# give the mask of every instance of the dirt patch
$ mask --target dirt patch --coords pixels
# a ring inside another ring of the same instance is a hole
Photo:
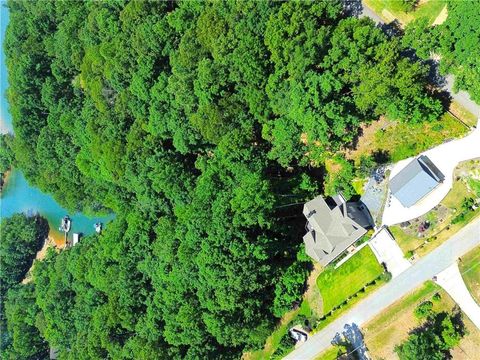
[[[391,22],[395,20],[396,20],[396,18],[391,12],[386,9],[383,9],[382,12],[382,16],[388,21],[386,22]]]
[[[464,316],[464,323],[467,330],[467,335],[462,339],[457,347],[450,351],[453,359],[463,360],[470,359],[478,359],[478,355],[480,351],[480,332],[470,320]]]
[[[335,174],[339,172],[342,168],[342,165],[335,161],[330,159],[326,159],[325,162],[325,167],[328,173]]]
[[[448,16],[448,12],[447,5],[445,5],[437,17],[432,24],[432,26],[439,25],[440,25],[444,22],[445,22]]]
[[[50,247],[58,248],[55,239],[49,235],[47,239],[46,238],[42,247],[37,253],[34,261],[26,276],[22,281],[23,284],[29,283],[31,281],[32,277],[32,271],[36,261],[39,260],[43,260],[45,257],[47,252]]]
[[[394,124],[394,123],[388,120],[384,117],[382,117],[378,120],[374,121],[367,125],[363,124],[361,127],[361,134],[358,139],[355,149],[346,149],[345,154],[346,158],[350,160],[358,160],[362,154],[368,153],[374,148],[375,140],[375,134],[380,131]]]
[[[314,267],[307,280],[307,289],[304,295],[305,300],[309,303],[311,309],[315,316],[319,317],[323,315],[323,301],[319,290],[316,283],[317,278],[323,269],[320,264],[316,263]]]
[[[300,137],[300,142],[304,144],[305,145],[309,144],[308,143],[308,137],[307,132],[306,134],[305,132],[301,134]]]

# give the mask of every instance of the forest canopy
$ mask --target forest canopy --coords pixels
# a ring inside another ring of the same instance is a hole
[[[466,90],[475,102],[480,102],[480,59],[478,55],[478,50],[480,46],[480,7],[477,2],[449,0],[447,4],[448,16],[444,23],[433,27],[429,26],[427,19],[420,18],[407,26],[404,42],[415,49],[420,58],[426,59],[433,55],[440,59],[440,69],[443,74],[453,74],[455,78],[455,90]]]
[[[70,209],[90,212],[113,211],[117,216],[100,236],[90,236],[68,251],[50,254],[34,268],[34,292],[42,336],[65,358],[152,359],[238,358],[243,350],[261,347],[273,327],[275,319],[299,299],[309,263],[298,259],[304,224],[298,204],[322,191],[324,161],[352,143],[360,126],[384,114],[398,121],[417,122],[435,119],[442,110],[440,103],[426,92],[426,67],[402,57],[402,43],[388,37],[369,20],[346,17],[339,2],[327,0],[310,2],[227,1],[223,2],[99,1],[9,1],[10,17],[5,43],[10,87],[8,93],[15,133],[15,161],[28,179]],[[354,171],[345,164],[344,178]],[[327,191],[339,191],[334,180]],[[27,289],[18,296],[30,299]]]

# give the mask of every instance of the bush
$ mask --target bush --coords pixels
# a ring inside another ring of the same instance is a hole
[[[385,271],[380,277],[380,279],[386,282],[388,282],[392,279],[392,275],[389,271]]]
[[[291,309],[293,303],[300,300],[308,274],[306,267],[306,263],[297,261],[291,265],[281,277],[275,288],[275,295],[273,307],[273,312],[275,316],[280,317],[287,311]]]
[[[282,358],[292,350],[295,345],[295,341],[290,335],[288,331],[283,335],[283,336],[280,341],[279,345],[275,351],[272,355],[272,359],[280,359]]]
[[[432,300],[436,302],[437,302],[441,300],[441,295],[438,293],[437,293],[433,295]]]
[[[371,155],[362,155],[359,160],[359,165],[357,169],[357,176],[362,177],[370,177],[371,174],[374,169],[377,165],[374,159]]]
[[[430,317],[427,321],[418,328],[413,330],[407,340],[403,344],[395,346],[395,351],[401,360],[416,360],[418,359],[441,360],[452,358],[448,351],[457,345],[462,337],[465,333],[464,325],[460,318],[461,314],[457,314],[451,315],[444,312]]]
[[[419,319],[423,319],[429,317],[433,312],[433,303],[430,301],[427,301],[423,302],[419,305],[417,307],[414,311],[415,316]]]

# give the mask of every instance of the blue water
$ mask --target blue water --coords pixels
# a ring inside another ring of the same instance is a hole
[[[9,176],[6,185],[3,190],[1,201],[1,217],[9,217],[15,213],[22,212],[28,214],[33,214],[38,213],[47,219],[54,234],[58,234],[58,229],[62,217],[69,212],[60,206],[51,196],[42,192],[38,189],[29,185],[21,171],[13,170]],[[113,215],[101,217],[88,217],[81,213],[69,214],[72,221],[70,233],[78,232],[87,235],[94,232],[94,224],[97,222],[105,223],[113,218]]]
[[[9,12],[5,5],[5,1],[0,1],[0,32],[2,48],[0,52],[0,119],[0,132],[3,133],[9,132],[13,132],[12,121],[9,111],[8,103],[5,96],[8,85],[7,76],[7,69],[5,63],[5,55],[3,49],[3,43],[9,17]]]
[[[51,232],[54,237],[58,239],[58,229],[62,217],[69,213],[62,207],[51,196],[28,184],[21,171],[14,168],[8,177],[0,198],[0,218],[8,217],[19,212],[30,214],[38,213],[47,219],[50,225]],[[8,86],[7,75],[7,69],[5,63],[5,56],[3,50],[3,43],[9,16],[8,10],[4,5],[6,1],[0,1],[0,32],[2,48],[0,59],[0,109],[1,133],[13,132],[12,120],[8,108],[8,103],[5,97],[6,90]],[[94,224],[97,222],[105,223],[113,218],[113,215],[102,217],[88,217],[81,213],[69,214],[72,220],[71,233],[75,232],[87,235],[94,232]]]

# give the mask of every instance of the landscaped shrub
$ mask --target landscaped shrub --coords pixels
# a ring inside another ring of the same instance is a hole
[[[416,309],[414,311],[415,316],[419,319],[423,319],[428,317],[432,315],[433,309],[433,303],[430,301],[425,301],[418,305]]]
[[[386,282],[389,282],[392,278],[392,274],[388,271],[386,271],[381,275],[380,279]]]

